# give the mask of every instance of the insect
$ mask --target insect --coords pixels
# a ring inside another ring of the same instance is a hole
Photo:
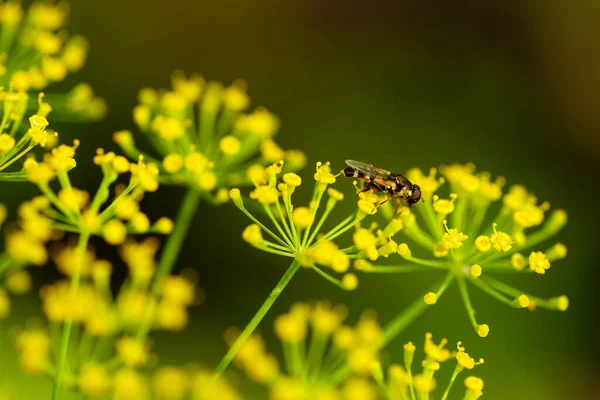
[[[363,182],[364,186],[363,192],[370,190],[379,192],[388,193],[389,199],[394,198],[398,199],[404,198],[410,207],[418,202],[421,198],[421,191],[419,186],[410,182],[407,178],[400,174],[394,173],[388,171],[363,162],[352,160],[345,160],[347,166],[342,172],[345,177],[353,177],[357,178]]]

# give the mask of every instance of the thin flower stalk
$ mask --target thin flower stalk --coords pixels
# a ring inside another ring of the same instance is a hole
[[[294,173],[282,173],[284,162],[280,161],[265,169],[253,171],[256,187],[249,196],[268,217],[269,223],[264,223],[251,212],[239,189],[232,189],[230,195],[232,201],[253,223],[246,228],[242,235],[243,239],[256,248],[265,252],[293,259],[288,270],[255,315],[230,348],[215,370],[216,376],[223,372],[252,333],[297,271],[302,267],[312,270],[329,282],[345,290],[353,290],[359,285],[356,275],[347,272],[350,266],[350,259],[367,259],[375,260],[381,256],[385,257],[397,251],[397,245],[391,237],[401,228],[401,221],[395,220],[382,229],[377,229],[376,223],[369,228],[360,227],[361,222],[369,215],[376,214],[378,206],[386,200],[374,194],[360,194],[356,210],[328,231],[323,229],[331,212],[337,203],[343,199],[343,194],[328,186],[336,182],[336,175],[332,174],[329,163],[317,163],[314,188],[309,207],[293,207],[292,194],[302,183],[302,179]],[[353,245],[342,249],[334,242],[337,238],[353,229]],[[340,279],[333,274],[343,274]],[[282,174],[281,182],[278,178]]]

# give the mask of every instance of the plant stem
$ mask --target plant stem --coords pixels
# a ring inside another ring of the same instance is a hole
[[[51,400],[58,400],[60,393],[63,377],[64,369],[68,351],[69,340],[72,327],[72,315],[67,315],[64,322],[59,351],[57,363],[57,367]],[[82,232],[79,238],[76,250],[78,264],[71,278],[69,297],[73,302],[78,289],[81,278],[81,271],[85,254],[90,236],[89,232]]]
[[[250,321],[239,336],[226,354],[214,370],[214,376],[217,377],[226,369],[246,341],[254,331],[275,302],[284,289],[298,270],[301,264],[295,259],[282,277],[263,304]]]
[[[201,199],[201,193],[193,188],[189,188],[186,193],[181,204],[176,218],[174,224],[174,230],[168,238],[160,257],[155,278],[150,289],[151,299],[136,334],[136,340],[139,344],[148,334],[152,324],[152,315],[154,312],[161,287],[164,280],[172,270],[179,254],[192,221]]]

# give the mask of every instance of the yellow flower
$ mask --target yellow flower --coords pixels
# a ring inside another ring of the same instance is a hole
[[[496,230],[496,225],[494,222],[493,227],[494,233],[490,236],[490,241],[493,246],[495,250],[500,251],[506,252],[510,250],[512,246],[513,241],[506,233]]]
[[[147,383],[143,376],[138,372],[130,368],[126,367],[116,371],[113,378],[113,400],[128,400],[133,399],[146,400],[150,398],[149,388]]]
[[[280,340],[287,343],[296,343],[305,339],[307,331],[307,325],[305,319],[301,316],[294,313],[288,313],[279,316],[275,321],[275,331]]]
[[[124,363],[129,366],[140,366],[146,364],[149,358],[148,349],[148,345],[143,343],[138,342],[135,338],[126,336],[124,336],[116,341],[116,349],[117,353]]]
[[[38,374],[43,372],[50,362],[50,339],[47,332],[37,329],[29,329],[19,333],[16,339],[16,347],[18,352],[20,364],[22,369],[31,374]]]
[[[531,252],[529,259],[529,263],[530,269],[539,274],[545,274],[546,270],[550,268],[550,263],[544,253],[540,251],[535,252]]]
[[[172,366],[163,366],[154,373],[152,381],[154,392],[159,398],[167,400],[180,400],[184,398],[188,391],[190,380],[187,374],[180,368]]]
[[[526,266],[534,272],[543,273],[549,268],[551,263],[566,256],[566,248],[559,244],[543,252],[535,248],[556,234],[568,222],[565,210],[556,210],[545,216],[549,209],[548,202],[539,202],[522,186],[514,185],[503,195],[504,178],[499,177],[494,180],[489,173],[476,172],[475,166],[469,163],[443,166],[439,169],[444,178],[435,178],[436,170],[432,169],[428,176],[416,169],[409,170],[406,176],[421,187],[424,201],[394,216],[391,204],[380,205],[376,200],[367,198],[374,193],[362,194],[364,212],[379,208],[388,219],[400,220],[398,235],[405,235],[412,240],[411,247],[397,239],[384,241],[386,229],[380,230],[376,228],[360,232],[366,239],[368,231],[372,233],[378,242],[379,254],[393,258],[394,243],[399,243],[396,252],[409,264],[387,265],[368,264],[358,259],[355,268],[363,273],[402,273],[422,270],[441,271],[446,275],[430,291],[421,295],[425,304],[431,305],[439,302],[451,284],[456,282],[469,320],[475,332],[481,337],[489,336],[490,326],[478,321],[479,316],[470,297],[468,284],[474,285],[497,300],[512,307],[533,309],[537,306],[553,310],[567,309],[568,300],[559,304],[558,297],[542,299],[495,279],[495,272],[523,272]],[[355,241],[355,248],[364,248],[363,241]],[[370,259],[375,260],[375,252],[371,251]],[[492,210],[499,210],[497,215],[492,215]],[[497,221],[487,226],[487,220]],[[530,254],[529,260],[522,254]],[[415,245],[422,249],[412,249]]]
[[[462,342],[459,341],[457,345],[458,352],[456,354],[456,359],[460,367],[468,369],[473,369],[477,365],[482,364],[485,360],[481,359],[477,362],[465,352],[465,348],[461,346]]]
[[[105,367],[101,365],[91,363],[93,364],[84,364],[81,369],[77,378],[77,382],[80,389],[86,396],[104,396],[108,391],[111,384],[111,379]]]
[[[115,140],[130,157],[141,155],[148,159],[161,159],[160,180],[166,184],[185,185],[205,194],[214,200],[218,193],[235,186],[262,185],[268,183],[256,178],[256,168],[264,168],[268,163],[282,159],[291,161],[288,169],[296,170],[303,165],[298,151],[289,153],[278,147],[272,139],[279,126],[279,119],[262,107],[248,114],[243,111],[250,105],[245,83],[237,81],[227,88],[216,82],[205,82],[201,76],[193,75],[188,79],[182,71],[176,71],[172,78],[172,90],[142,89],[139,94],[139,104],[134,108],[133,117],[142,132],[149,137],[158,156],[146,154],[137,148],[130,133],[115,135]],[[255,160],[255,165],[248,169],[249,160]],[[216,205],[225,203],[223,201],[211,201]]]
[[[446,232],[442,237],[442,241],[446,244],[447,247],[451,249],[455,249],[459,248],[463,245],[462,242],[468,239],[468,236],[461,232],[456,229],[449,229],[447,225],[447,221],[445,220],[443,221]]]
[[[117,245],[121,244],[125,241],[127,234],[127,229],[125,225],[120,220],[116,219],[112,219],[105,224],[103,228],[103,235],[105,239],[109,244],[113,245]]]
[[[25,294],[30,291],[32,284],[32,280],[30,275],[27,271],[23,270],[17,270],[7,273],[7,274],[4,280],[4,285],[8,291],[12,293],[17,295],[21,295]],[[0,315],[2,314],[0,311]]]

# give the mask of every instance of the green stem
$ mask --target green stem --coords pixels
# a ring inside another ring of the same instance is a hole
[[[446,388],[441,400],[446,400],[454,383],[457,376],[463,369],[463,367],[459,364],[457,364],[447,387]]]
[[[147,336],[150,330],[152,321],[152,315],[156,306],[159,293],[163,282],[173,268],[184,242],[185,238],[201,199],[201,193],[193,188],[189,188],[185,195],[178,212],[174,225],[174,230],[168,238],[161,254],[157,269],[157,272],[152,284],[151,290],[151,300],[140,325],[136,333],[136,341],[139,343]]]
[[[51,399],[55,400],[59,399],[68,349],[69,342],[72,326],[72,315],[67,315],[64,323],[58,357],[57,364],[57,369]],[[84,257],[90,236],[89,232],[83,232],[79,237],[76,251],[77,253],[77,261],[78,265],[73,274],[71,280],[69,296],[72,300],[77,292],[81,278],[81,271]]]
[[[243,331],[217,366],[214,371],[215,377],[219,376],[228,366],[244,344],[254,331],[280,295],[300,267],[300,263],[296,260],[294,260],[286,272],[277,284],[263,304],[244,329]]]

